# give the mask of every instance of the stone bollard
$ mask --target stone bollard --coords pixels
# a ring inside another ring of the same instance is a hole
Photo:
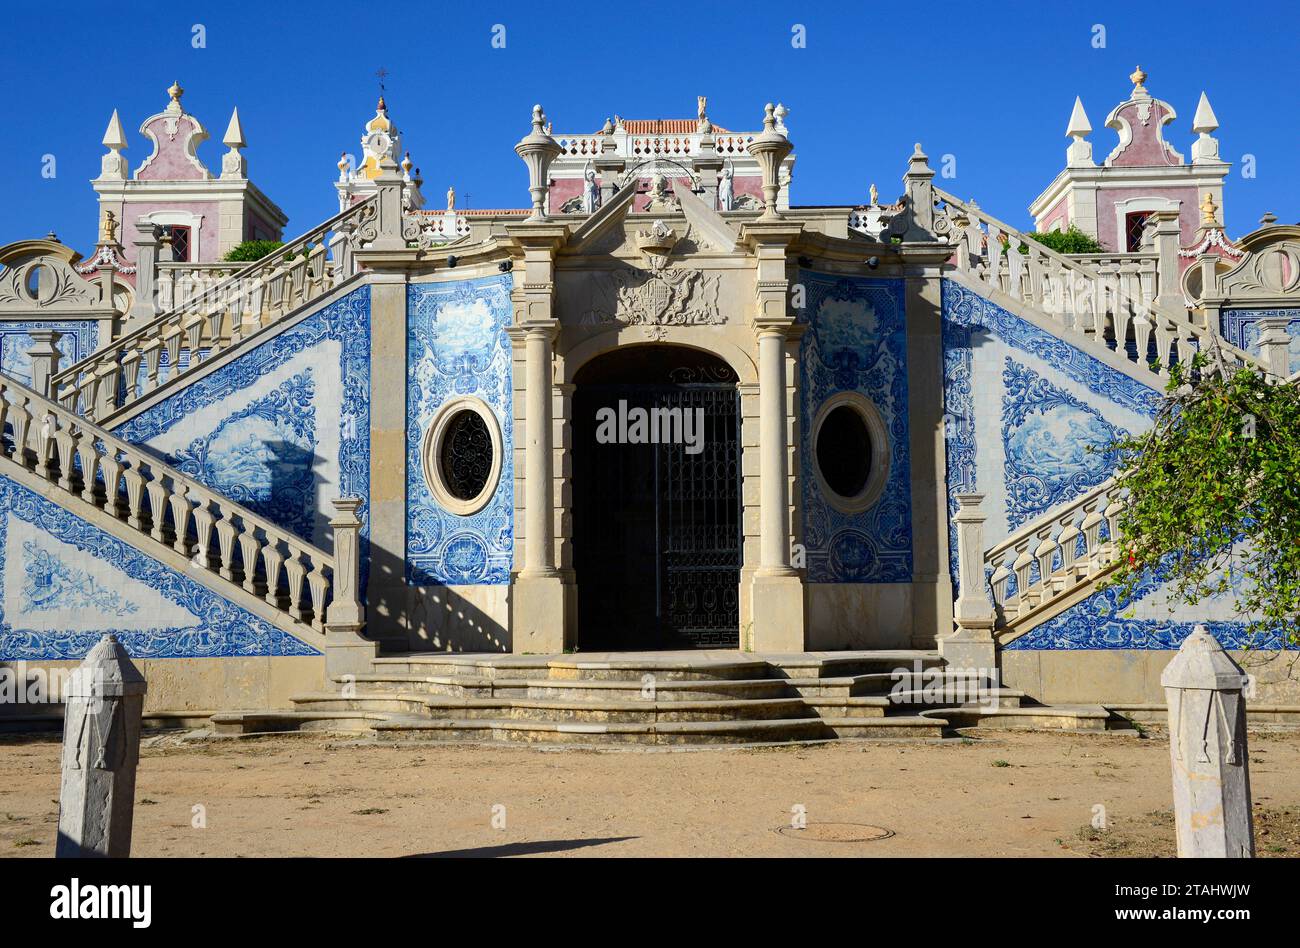
[[[59,821],[55,857],[126,857],[130,855],[136,770],[138,762],[141,721],[146,682],[114,635],[106,633],[70,678],[66,695]]]
[[[1252,804],[1249,783],[1244,690],[1248,677],[1203,626],[1198,625],[1160,676],[1168,707],[1178,857],[1254,857]]]

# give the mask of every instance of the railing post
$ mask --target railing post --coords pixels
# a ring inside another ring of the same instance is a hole
[[[1182,321],[1187,322],[1187,309],[1182,297],[1178,252],[1181,239],[1178,211],[1156,211],[1151,214],[1147,226],[1154,226],[1154,247],[1157,253],[1155,307],[1159,310]]]
[[[130,856],[136,771],[138,763],[142,712],[147,683],[114,635],[106,632],[70,678],[66,695],[58,833],[55,857],[101,857],[122,858]]]
[[[402,196],[404,180],[395,161],[388,154],[379,159],[380,175],[375,179],[377,188],[376,205],[376,235],[369,249],[383,251],[406,250],[406,241],[403,235],[403,219]]]
[[[53,329],[31,329],[28,333],[33,345],[28,350],[31,366],[31,388],[47,398],[53,398],[50,383],[51,378],[58,373],[61,353],[57,345],[63,334]]]
[[[1257,322],[1260,330],[1259,343],[1260,355],[1269,372],[1283,379],[1287,379],[1291,375],[1290,360],[1290,348],[1291,336],[1288,331],[1290,317],[1266,317]]]
[[[135,325],[152,320],[157,314],[156,297],[159,244],[162,233],[162,228],[148,221],[136,220],[135,225],[137,232],[133,242],[136,252],[136,283],[135,298],[128,315],[128,325]]]
[[[957,527],[957,549],[959,576],[959,595],[954,610],[956,629],[952,634],[939,639],[938,646],[941,655],[952,668],[990,670],[996,669],[996,651],[992,633],[997,618],[986,588],[984,564],[983,525],[986,519],[981,509],[984,494],[957,494],[958,510],[953,519]]]
[[[364,609],[360,600],[360,535],[361,521],[357,515],[363,500],[356,498],[339,498],[332,501],[335,512],[330,524],[334,532],[334,568],[332,598],[326,613],[326,675],[358,674],[368,672],[377,653],[378,643],[364,639],[359,635],[365,624]]]
[[[934,172],[928,164],[928,158],[922,150],[921,144],[917,142],[909,162],[908,169],[903,178],[907,205],[905,210],[907,225],[901,236],[904,241],[934,241],[934,193],[933,184]],[[990,254],[997,254],[997,247],[990,245]],[[898,232],[891,228],[891,233]]]
[[[1249,783],[1245,700],[1242,692],[1249,679],[1203,625],[1198,625],[1160,676],[1167,702],[1178,857],[1253,858],[1254,854],[1252,805]]]

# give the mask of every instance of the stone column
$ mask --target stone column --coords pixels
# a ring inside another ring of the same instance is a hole
[[[31,388],[48,399],[57,397],[50,389],[50,380],[58,373],[61,353],[57,345],[63,334],[53,329],[34,329],[27,332],[33,344],[28,350],[31,366]]]
[[[1244,691],[1248,678],[1204,626],[1197,626],[1161,675],[1168,711],[1178,857],[1254,857],[1252,805],[1249,782]]]
[[[981,507],[984,494],[957,494],[958,510],[954,517],[957,528],[957,546],[960,592],[955,609],[956,632],[938,639],[939,653],[953,669],[991,670],[996,667],[996,656],[992,632],[995,625],[995,610],[986,590],[984,561],[983,525],[986,519]]]
[[[917,141],[914,147],[914,152],[910,158],[908,169],[903,178],[906,198],[906,228],[901,234],[903,241],[934,241],[934,192],[933,185],[934,171],[928,166],[928,158]]]
[[[510,334],[517,340],[522,337],[524,352],[524,416],[522,420],[524,455],[522,563],[521,569],[513,575],[510,600],[512,650],[517,653],[558,654],[575,641],[571,589],[556,559],[555,525],[557,495],[554,476],[554,345],[561,326],[554,313],[554,253],[567,240],[568,227],[541,220],[507,226],[507,231],[524,252],[524,267],[516,270],[516,291],[512,296],[516,317]]]
[[[1272,374],[1286,380],[1291,375],[1290,360],[1290,347],[1291,337],[1288,331],[1290,317],[1267,317],[1257,321],[1260,330],[1259,345],[1261,358]]]
[[[804,650],[806,622],[803,577],[791,564],[790,456],[794,423],[794,406],[787,371],[786,347],[789,336],[798,330],[789,309],[789,284],[786,274],[788,247],[801,231],[801,225],[776,219],[747,222],[742,229],[742,240],[751,247],[757,259],[755,314],[752,320],[758,353],[759,423],[759,562],[751,586],[751,628],[741,644],[756,652],[791,652]]]
[[[114,635],[106,633],[70,678],[66,695],[58,833],[55,857],[99,857],[124,858],[130,855],[136,770],[138,762],[141,721],[146,682]]]
[[[362,503],[360,498],[342,498],[331,501],[336,515],[329,521],[333,531],[335,565],[333,577],[332,598],[327,610],[325,627],[326,641],[326,675],[359,674],[369,672],[378,651],[378,643],[361,638],[365,617],[360,598],[360,557],[359,553],[361,521],[357,515]]]
[[[159,244],[162,234],[162,228],[148,221],[136,220],[135,225],[137,234],[133,242],[136,258],[136,280],[134,301],[128,313],[127,329],[137,328],[142,323],[150,322],[158,313],[156,297]]]

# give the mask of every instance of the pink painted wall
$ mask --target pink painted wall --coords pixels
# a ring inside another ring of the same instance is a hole
[[[1162,198],[1180,201],[1180,230],[1183,246],[1189,243],[1197,227],[1197,189],[1193,186],[1178,187],[1126,188],[1099,188],[1097,192],[1097,209],[1098,239],[1109,251],[1122,252],[1126,249],[1117,231],[1115,204],[1137,198]]]
[[[1116,116],[1127,120],[1132,134],[1131,142],[1109,165],[1116,167],[1157,167],[1176,166],[1181,163],[1170,154],[1167,144],[1161,138],[1161,121],[1173,112],[1151,99],[1147,121],[1143,122],[1140,115],[1140,106],[1136,103],[1130,103],[1120,108]]]
[[[167,128],[169,117],[162,115],[145,125],[146,137],[152,136],[157,143],[157,153],[138,176],[138,180],[203,180],[204,176],[189,159],[185,152],[185,143],[201,128],[191,116],[183,115],[176,119],[176,131],[174,136],[170,134]]]
[[[129,262],[135,262],[134,238],[136,221],[156,211],[183,211],[202,216],[199,237],[199,258],[193,262],[212,262],[218,259],[217,251],[219,216],[219,206],[217,202],[138,202],[126,204],[124,210],[124,223],[118,235],[125,249],[124,255]]]

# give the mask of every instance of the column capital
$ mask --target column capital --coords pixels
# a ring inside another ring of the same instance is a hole
[[[506,328],[506,333],[514,343],[522,344],[530,337],[542,336],[551,342],[555,341],[560,330],[560,324],[558,319],[551,318],[547,319],[528,319],[522,320]]]

